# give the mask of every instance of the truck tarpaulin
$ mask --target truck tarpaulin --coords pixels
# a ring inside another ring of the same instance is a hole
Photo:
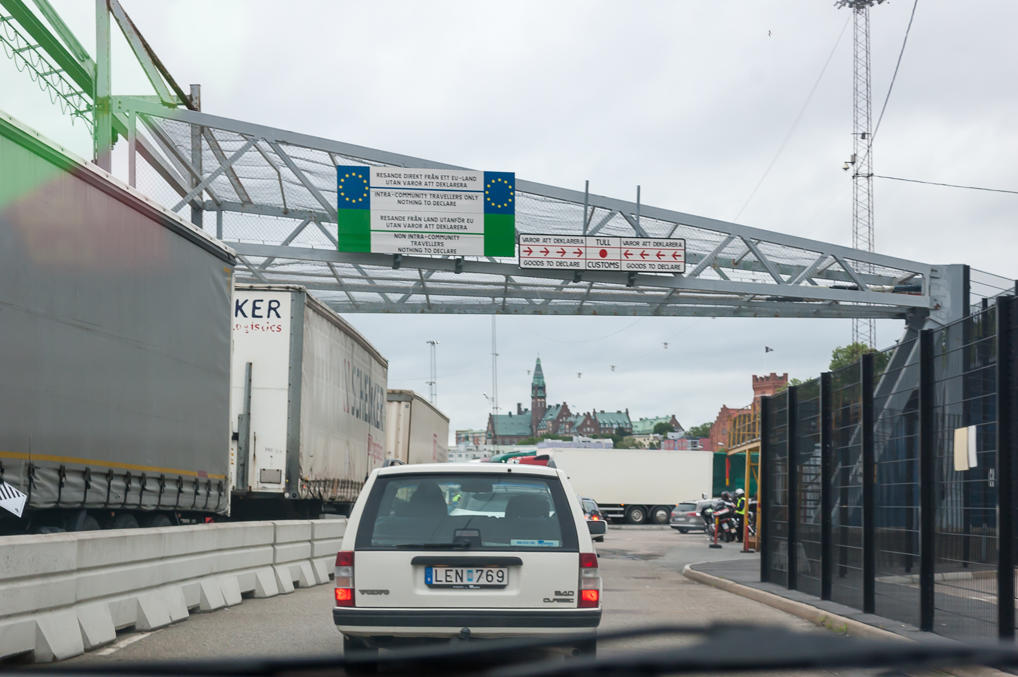
[[[29,508],[79,508],[188,509],[224,513],[228,508],[228,458],[222,449],[228,434],[229,314],[233,253],[199,231],[84,161],[46,142],[10,118],[0,115],[0,367],[0,480],[27,494]]]

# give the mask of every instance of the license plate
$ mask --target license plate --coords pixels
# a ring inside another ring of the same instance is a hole
[[[430,587],[476,588],[493,587],[505,587],[508,582],[508,569],[503,567],[452,567],[430,566],[425,568],[425,583]]]

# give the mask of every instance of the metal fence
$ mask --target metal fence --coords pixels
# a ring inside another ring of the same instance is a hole
[[[1015,513],[1018,404],[1018,315],[1015,296],[1000,296],[960,321],[941,328],[925,330],[885,351],[867,354],[856,363],[761,400],[761,450],[762,506],[761,579],[956,638],[1015,637]]]

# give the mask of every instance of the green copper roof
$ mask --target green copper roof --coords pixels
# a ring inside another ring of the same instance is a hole
[[[493,421],[494,434],[497,436],[520,436],[529,437],[531,434],[529,411],[525,411],[521,414],[513,415],[508,414],[504,415],[495,415],[492,417]]]
[[[627,428],[631,428],[631,423],[628,415],[624,412],[596,412],[595,416],[600,426],[616,428],[620,427]]]
[[[545,382],[542,368],[540,358],[537,358],[532,382],[532,397],[536,397],[545,398]]]
[[[651,434],[656,424],[661,423],[670,423],[672,418],[671,416],[659,417],[641,418],[632,422],[633,430],[633,435]]]
[[[549,406],[542,419],[542,422],[549,421],[557,417],[562,408],[561,404]]]

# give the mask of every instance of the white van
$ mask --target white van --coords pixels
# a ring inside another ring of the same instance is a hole
[[[336,561],[334,622],[343,635],[345,652],[363,652],[417,641],[421,638],[452,639],[568,634],[589,635],[599,625],[602,614],[602,587],[596,555],[581,506],[565,475],[558,469],[528,465],[446,463],[386,467],[373,471],[356,502]],[[596,653],[596,643],[578,637],[575,650],[589,654]]]

